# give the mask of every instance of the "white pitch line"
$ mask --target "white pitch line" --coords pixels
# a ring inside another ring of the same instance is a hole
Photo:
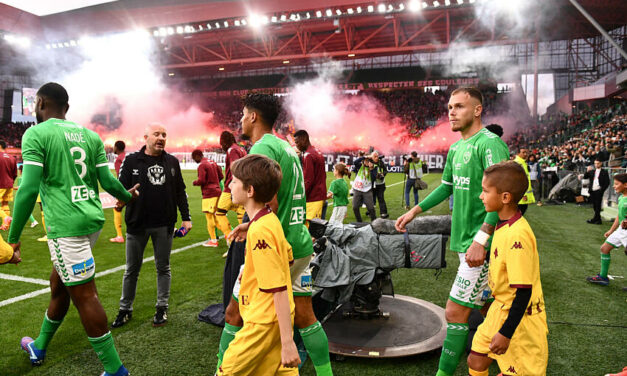
[[[41,285],[47,286],[49,285],[49,281],[40,279],[31,278],[8,274],[2,273],[0,273],[0,279],[10,280],[22,282],[26,282]]]
[[[35,297],[39,295],[45,294],[50,292],[50,288],[48,286],[47,288],[38,290],[12,298],[0,301],[0,307]],[[48,281],[22,277],[5,274],[0,273],[0,278],[33,283],[48,285]],[[97,278],[125,269],[125,265],[121,265],[101,272],[97,272],[95,276]],[[171,254],[175,254],[201,245],[207,241],[203,241],[186,246],[171,251]],[[142,263],[150,262],[154,260],[154,256],[150,256],[142,260]],[[223,236],[219,237],[223,239]]]

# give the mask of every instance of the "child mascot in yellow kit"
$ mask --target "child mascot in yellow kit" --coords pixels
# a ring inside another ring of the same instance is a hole
[[[525,172],[521,166],[513,161],[505,161],[488,167],[484,172],[481,197],[487,212],[498,212],[499,221],[494,233],[490,251],[489,284],[495,299],[489,309],[485,320],[479,327],[473,340],[471,353],[468,358],[469,375],[474,376],[488,376],[488,368],[492,361],[496,360],[503,375],[513,375],[536,376],[545,375],[548,359],[547,322],[539,268],[539,257],[534,234],[528,223],[519,211],[517,204],[527,190],[528,182]]]

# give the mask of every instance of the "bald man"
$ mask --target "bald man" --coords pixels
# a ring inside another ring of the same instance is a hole
[[[180,212],[183,226],[189,231],[192,226],[185,188],[178,159],[164,151],[167,138],[166,127],[159,124],[152,124],[145,128],[145,145],[137,152],[127,154],[120,168],[119,179],[125,188],[140,183],[141,197],[127,205],[125,217],[127,235],[126,248],[126,268],[123,278],[123,285],[119,313],[112,324],[113,328],[120,327],[131,319],[137,284],[145,247],[149,239],[152,238],[157,275],[157,293],[156,312],[153,318],[153,326],[164,326],[167,322],[167,312],[171,281],[170,256],[172,246],[173,230],[177,220],[177,207]]]

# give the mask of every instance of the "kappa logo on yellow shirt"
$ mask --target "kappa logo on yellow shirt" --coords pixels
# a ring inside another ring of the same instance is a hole
[[[512,249],[523,249],[523,247],[521,243],[517,241],[516,241],[511,248]]]
[[[260,240],[259,239],[253,250],[261,249],[259,250],[272,249],[271,246],[268,245],[264,239]]]

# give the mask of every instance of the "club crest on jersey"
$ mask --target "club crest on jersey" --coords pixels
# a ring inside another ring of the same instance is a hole
[[[521,243],[517,241],[516,241],[511,248],[512,249],[523,249],[523,247]]]
[[[148,173],[147,175],[149,180],[151,184],[156,185],[163,185],[165,182],[165,178],[164,169],[162,166],[158,165],[153,165],[155,166],[152,166],[147,169]]]
[[[507,371],[507,372],[511,372],[515,374],[517,374],[517,373],[513,366],[510,366]]]
[[[472,153],[472,152],[468,150],[463,155],[463,160],[466,165],[470,160]]]
[[[272,249],[271,246],[268,245],[264,239],[260,240],[259,239],[253,250],[261,249],[259,250]]]

